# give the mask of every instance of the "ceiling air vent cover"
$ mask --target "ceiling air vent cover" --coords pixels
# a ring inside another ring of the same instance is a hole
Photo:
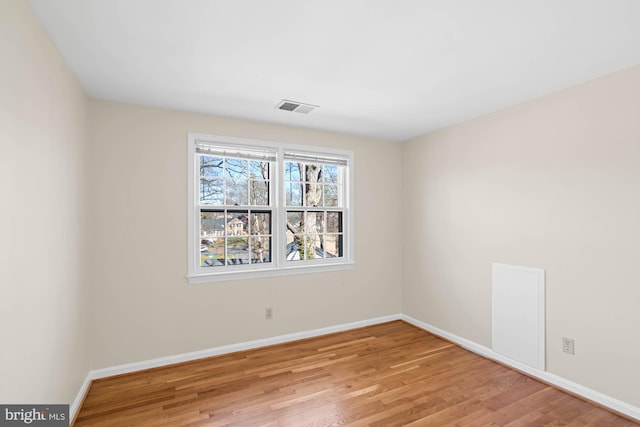
[[[283,100],[277,104],[275,108],[286,111],[291,111],[299,113],[306,114],[318,107],[317,105],[307,104],[300,102],[288,100]]]

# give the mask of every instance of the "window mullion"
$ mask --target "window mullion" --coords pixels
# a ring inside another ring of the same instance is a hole
[[[190,244],[188,255],[191,270],[195,272],[199,270],[199,246],[200,220],[200,209],[195,205],[199,204],[199,196],[200,186],[198,156],[195,152],[195,141],[188,144],[189,162],[189,178],[191,181],[188,194],[190,202],[188,208],[190,221],[194,221],[189,229],[188,243]]]
[[[273,246],[272,251],[274,258],[273,262],[277,268],[282,268],[284,264],[285,251],[283,247],[286,240],[286,230],[285,183],[286,181],[283,155],[283,151],[280,147],[275,164],[275,169],[272,181],[274,192],[273,196],[274,198],[272,205],[273,209],[273,222],[274,228],[272,231]]]

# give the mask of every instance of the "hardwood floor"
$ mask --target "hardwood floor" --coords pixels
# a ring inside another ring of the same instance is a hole
[[[446,426],[639,426],[632,422],[491,361],[485,359],[402,321],[383,324],[315,338],[98,380],[94,382],[77,417],[76,426],[337,426]]]

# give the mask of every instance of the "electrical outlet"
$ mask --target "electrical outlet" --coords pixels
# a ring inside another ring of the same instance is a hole
[[[562,340],[562,351],[569,354],[575,354],[574,341],[574,340],[569,338],[563,337]]]
[[[273,317],[273,310],[271,307],[267,307],[265,310],[265,319],[267,320],[271,320]]]

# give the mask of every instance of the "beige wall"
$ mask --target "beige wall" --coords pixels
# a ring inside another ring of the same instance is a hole
[[[0,1],[0,160],[0,291],[0,337],[0,403],[72,402],[89,370],[402,312],[482,345],[490,346],[491,262],[503,262],[543,268],[547,271],[547,370],[639,407],[638,392],[640,348],[638,337],[640,288],[635,267],[640,256],[640,67],[629,69],[401,145],[375,140],[211,116],[88,100],[24,0]],[[346,271],[188,286],[186,279],[186,132],[199,132],[354,150],[356,166],[356,268]],[[559,350],[562,335],[576,339],[576,356],[569,356]],[[264,321],[264,307],[274,307],[274,320]],[[395,234],[400,218],[404,235]]]
[[[90,101],[90,150],[89,233],[92,279],[95,285],[92,308],[93,368],[100,368],[371,318],[400,313],[401,237],[398,233],[381,233],[380,224],[394,224],[400,217],[400,177],[401,145],[388,142],[176,111],[140,107],[101,101]],[[355,157],[356,267],[352,270],[318,274],[192,285],[186,282],[187,264],[187,131],[353,150]],[[265,321],[264,312],[266,306],[274,308],[274,320]]]
[[[497,262],[544,268],[546,272],[547,369],[551,372],[639,407],[640,338],[640,275],[638,268],[640,253],[640,65],[413,141],[403,146],[403,204],[405,225],[403,271],[403,313],[481,344],[491,347],[491,262]],[[562,336],[575,338],[576,353],[574,357],[560,352]]]
[[[87,314],[88,290],[84,283],[82,250],[83,168],[84,145],[86,141],[85,95],[25,1],[3,0],[0,4],[0,167],[0,348],[0,403],[72,403],[90,367],[87,344]]]

